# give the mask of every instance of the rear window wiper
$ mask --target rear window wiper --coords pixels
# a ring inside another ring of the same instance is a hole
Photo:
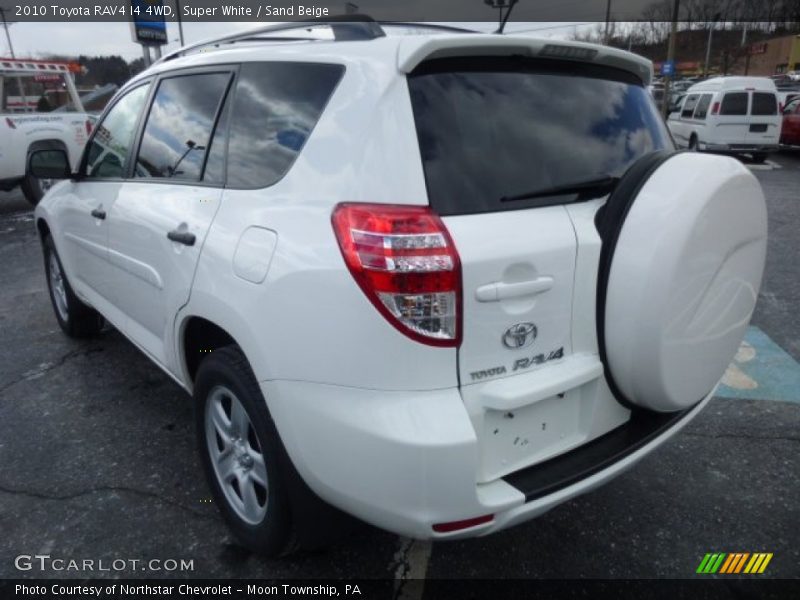
[[[582,194],[586,192],[591,192],[600,195],[611,192],[621,178],[607,175],[587,180],[570,183],[540,189],[511,196],[504,196],[500,198],[500,202],[508,202],[552,196],[566,195],[571,194]]]

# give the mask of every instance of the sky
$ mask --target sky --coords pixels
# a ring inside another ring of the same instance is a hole
[[[131,40],[130,25],[125,22],[93,23],[40,23],[18,22],[9,26],[9,31],[16,56],[22,58],[37,58],[48,54],[67,55],[120,55],[129,61],[142,56],[142,48]],[[186,44],[237,30],[245,30],[255,27],[255,23],[183,23]],[[568,37],[578,28],[591,27],[585,23],[571,24],[548,22],[508,23],[507,32],[522,31],[533,31],[545,37]],[[177,23],[167,23],[169,44],[161,49],[166,52],[179,48]],[[459,23],[455,25],[488,31],[496,28],[496,23]],[[0,56],[11,56],[4,32],[0,32]]]

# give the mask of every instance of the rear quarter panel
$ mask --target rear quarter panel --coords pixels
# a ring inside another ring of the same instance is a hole
[[[189,316],[202,316],[227,330],[244,349],[259,381],[285,379],[385,390],[428,390],[457,386],[456,349],[426,346],[401,335],[371,304],[347,270],[331,225],[332,210],[338,202],[374,202],[427,205],[426,192],[406,80],[392,68],[393,62],[380,57],[347,62],[344,76],[292,169],[282,180],[269,188],[258,190],[225,190],[220,210],[207,236],[188,305],[179,314],[175,325],[178,349],[183,324]],[[232,258],[242,233],[252,225],[275,231],[277,241],[265,281],[258,285],[235,275]]]

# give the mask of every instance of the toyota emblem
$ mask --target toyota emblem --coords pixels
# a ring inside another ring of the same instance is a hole
[[[502,337],[502,342],[504,346],[510,349],[517,349],[526,347],[532,344],[536,338],[538,333],[536,325],[530,322],[524,322],[509,327],[504,333]]]

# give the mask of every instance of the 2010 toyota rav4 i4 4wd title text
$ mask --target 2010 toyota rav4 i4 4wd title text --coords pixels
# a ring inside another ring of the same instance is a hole
[[[646,90],[653,69],[647,60],[615,49],[577,43],[431,29],[430,34],[404,35],[403,27],[364,22],[329,24],[334,39],[282,40],[232,36],[170,55],[126,85],[101,118],[74,175],[57,149],[32,154],[30,168],[38,177],[64,177],[35,209],[53,306],[63,331],[78,336],[94,334],[106,318],[195,398],[200,453],[216,503],[242,543],[270,555],[284,551],[293,530],[309,523],[306,507],[332,506],[385,529],[418,538],[448,539],[488,534],[525,521],[616,476],[663,443],[702,409],[739,345],[757,299],[766,251],[766,213],[762,190],[748,169],[732,158],[677,152]]]

